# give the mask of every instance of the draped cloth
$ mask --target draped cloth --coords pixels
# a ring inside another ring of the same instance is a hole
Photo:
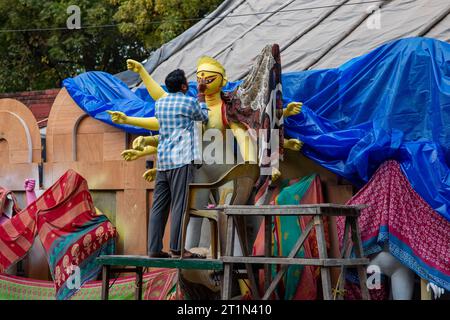
[[[8,275],[4,274],[0,274],[0,300],[55,300],[55,287],[52,281],[37,280]],[[169,292],[175,285],[177,277],[177,269],[164,269],[156,268],[143,274],[143,300],[167,300]],[[135,276],[128,276],[110,280],[109,300],[135,300]],[[102,281],[90,281],[85,283],[79,291],[71,297],[71,300],[101,300]]]
[[[450,291],[450,222],[436,212],[415,192],[403,173],[397,161],[390,160],[382,164],[371,179],[348,203],[349,205],[368,204],[367,208],[362,210],[358,221],[365,255],[370,255],[382,251],[384,246],[388,247],[390,253],[421,277],[445,289]],[[344,226],[344,220],[341,216],[337,221],[339,236],[342,242]]]
[[[273,256],[288,256],[298,239],[302,234],[302,230],[299,217],[293,216],[277,216],[273,218],[274,226],[274,239]],[[282,190],[275,200],[275,205],[292,205],[299,204],[314,178],[314,175],[304,177],[298,182],[282,189]],[[293,298],[300,280],[303,269],[303,266],[290,266],[283,277],[283,283],[277,290],[285,292],[278,294],[284,300],[289,300]],[[281,268],[279,265],[272,265],[272,279]],[[305,257],[305,249],[302,247],[295,257],[301,258]]]
[[[283,118],[280,51],[278,44],[266,46],[256,58],[248,74],[243,81],[235,90],[222,94],[225,104],[224,123],[236,122],[245,126],[250,137],[257,147],[257,155],[258,163],[261,169],[261,175],[256,184],[255,205],[265,204],[272,173],[272,167],[278,168],[283,155]]]
[[[34,202],[11,219],[0,225],[0,272],[24,257],[31,247],[37,235],[44,246],[54,282],[57,299],[68,299],[79,289],[74,283],[77,266],[80,271],[80,285],[96,277],[102,267],[94,260],[101,254],[113,254],[115,249],[115,243],[114,239],[118,234],[105,215],[97,215],[88,187],[86,180],[73,170],[69,170],[61,177]]]
[[[319,274],[319,268],[312,266],[290,266],[277,287],[276,292],[279,299],[290,300],[313,300],[317,299],[317,282]],[[277,189],[273,190],[271,204],[283,205],[296,204],[312,204],[323,203],[323,197],[321,184],[319,176],[315,175],[311,175],[305,177],[299,181],[298,179],[284,180]],[[299,217],[285,217],[279,216],[272,219],[273,244],[272,251],[272,256],[287,256],[290,252],[311,218],[307,216]],[[303,247],[295,257],[318,258],[318,248],[314,228],[305,241]],[[259,230],[253,249],[253,255],[264,255],[264,224],[262,224]],[[272,279],[280,269],[279,266],[272,266]],[[261,281],[260,288],[263,288],[263,275],[261,272],[260,277]],[[328,229],[326,223],[326,237],[328,240]],[[329,240],[326,245],[329,247]]]

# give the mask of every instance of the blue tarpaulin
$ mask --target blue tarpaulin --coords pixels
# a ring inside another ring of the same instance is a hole
[[[293,101],[302,101],[304,105],[301,114],[285,119],[285,132],[287,136],[306,142],[301,152],[326,168],[359,186],[367,182],[381,163],[388,159],[396,159],[401,165],[413,188],[440,214],[450,221],[450,181],[448,163],[450,156],[450,44],[429,38],[409,38],[390,42],[360,57],[355,58],[335,69],[314,70],[282,74],[284,104]],[[105,110],[120,110],[130,116],[147,117],[154,115],[154,103],[144,88],[132,93],[123,82],[108,74],[100,72],[88,72],[77,77],[66,79],[63,84],[77,104],[91,116],[132,133],[145,134],[149,131],[132,127],[112,124]],[[190,83],[190,95],[196,95],[195,83]],[[225,91],[234,88],[239,82],[227,84]]]

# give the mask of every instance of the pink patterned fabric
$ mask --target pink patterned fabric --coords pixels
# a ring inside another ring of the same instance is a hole
[[[390,252],[404,264],[414,271],[421,277],[445,289],[450,291],[450,224],[445,218],[438,214],[415,192],[396,161],[388,161],[383,163],[367,184],[350,200],[347,204],[367,204],[369,208],[363,209],[359,219],[359,223],[365,254],[369,255],[381,251],[383,245],[387,244]],[[338,230],[341,241],[344,225],[343,217],[338,222]]]

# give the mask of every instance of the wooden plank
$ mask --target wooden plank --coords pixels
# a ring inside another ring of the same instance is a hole
[[[269,257],[273,254],[271,254],[272,244],[272,218],[271,216],[267,216],[265,217],[264,218],[264,227],[265,225],[264,234],[264,253],[265,257]],[[271,278],[271,267],[268,263],[264,267],[264,288],[266,292],[268,290]]]
[[[350,230],[350,223],[349,218],[348,220],[346,216],[345,221],[343,239],[343,244],[341,252],[341,258],[345,259],[349,257],[351,252],[351,250],[347,248],[351,247],[351,246],[347,244],[349,236],[348,234]],[[338,287],[338,300],[343,300],[344,298],[345,281],[346,270],[345,266],[341,266]]]
[[[369,260],[365,258],[361,259],[339,259],[331,258],[325,259],[303,258],[293,258],[281,257],[277,258],[255,257],[238,257],[222,256],[221,259],[224,263],[234,263],[267,264],[294,265],[305,265],[318,266],[337,267],[343,265],[350,266],[354,266],[367,264]]]
[[[231,261],[230,263],[224,263],[224,273],[222,289],[222,300],[227,300],[231,298],[232,280],[232,270],[233,266]],[[233,256],[234,252],[234,220],[231,216],[227,216],[227,228],[226,241],[225,254],[228,256]]]
[[[101,299],[104,300],[108,300],[109,296],[109,282],[110,276],[109,272],[110,270],[110,266],[104,265],[102,268],[102,288]]]
[[[124,238],[123,241],[123,249],[126,254],[133,255],[147,255],[147,236],[148,232],[147,223],[147,217],[148,213],[147,204],[147,193],[145,189],[139,189],[135,190],[127,189],[123,191],[123,195],[116,211],[116,223],[119,228],[119,235]]]
[[[246,217],[236,217],[237,221],[235,221],[238,234],[238,238],[243,254],[243,256],[249,256],[248,252],[247,243],[246,229],[245,231],[246,225],[244,219]],[[245,265],[250,283],[250,287],[252,291],[253,299],[259,300],[260,296],[259,295],[258,289],[253,271],[251,264],[245,264]]]
[[[347,258],[343,259],[333,258],[328,258],[324,260],[323,265],[323,266],[328,267],[349,266],[357,266],[366,265],[369,263],[369,259],[365,258],[353,258],[351,259]]]
[[[295,209],[310,208],[319,208],[342,209],[362,209],[367,207],[367,205],[350,205],[330,203],[323,203],[321,204],[311,204],[289,205],[261,205],[257,206],[253,205],[232,205],[226,204],[215,207],[215,209],[247,209],[260,210],[275,209],[279,209],[280,207],[285,208],[291,209],[291,208]]]
[[[108,255],[98,257],[97,260],[101,265],[118,266],[127,266],[144,267],[167,268],[189,269],[210,270],[223,270],[223,264],[221,260],[203,259],[181,259],[159,258],[151,258],[147,256],[125,255]]]
[[[323,223],[323,216],[314,216],[314,220],[319,256],[320,259],[327,259],[327,253],[326,242]],[[332,300],[331,285],[331,279],[329,267],[323,266],[320,269],[322,282],[323,294],[323,300]]]
[[[305,215],[309,216],[313,215],[334,216],[358,216],[360,211],[359,212],[361,206],[351,206],[332,204],[318,204],[316,205],[285,205],[281,206],[277,205],[252,206],[246,205],[247,206],[235,205],[237,206],[229,205],[219,206],[214,209],[221,210],[227,215],[257,216],[301,216]]]
[[[142,300],[142,293],[143,275],[143,271],[142,267],[137,267],[139,268],[136,268],[135,291],[135,300]]]
[[[354,246],[354,251],[357,258],[364,257],[364,253],[360,236],[360,231],[358,223],[356,217],[349,217],[350,222],[351,226],[351,233],[352,239]],[[362,266],[358,266],[357,268],[362,298],[364,300],[370,300],[370,296],[367,285],[367,278],[366,267]]]
[[[421,278],[420,280],[421,290],[421,300],[432,300],[432,295],[431,291],[427,291],[426,286],[427,288],[428,282],[426,280]]]

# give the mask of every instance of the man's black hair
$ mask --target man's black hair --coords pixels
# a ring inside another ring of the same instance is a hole
[[[169,73],[165,79],[165,84],[169,92],[172,93],[180,92],[183,84],[187,85],[187,79],[186,79],[184,71],[180,69],[177,69]]]

